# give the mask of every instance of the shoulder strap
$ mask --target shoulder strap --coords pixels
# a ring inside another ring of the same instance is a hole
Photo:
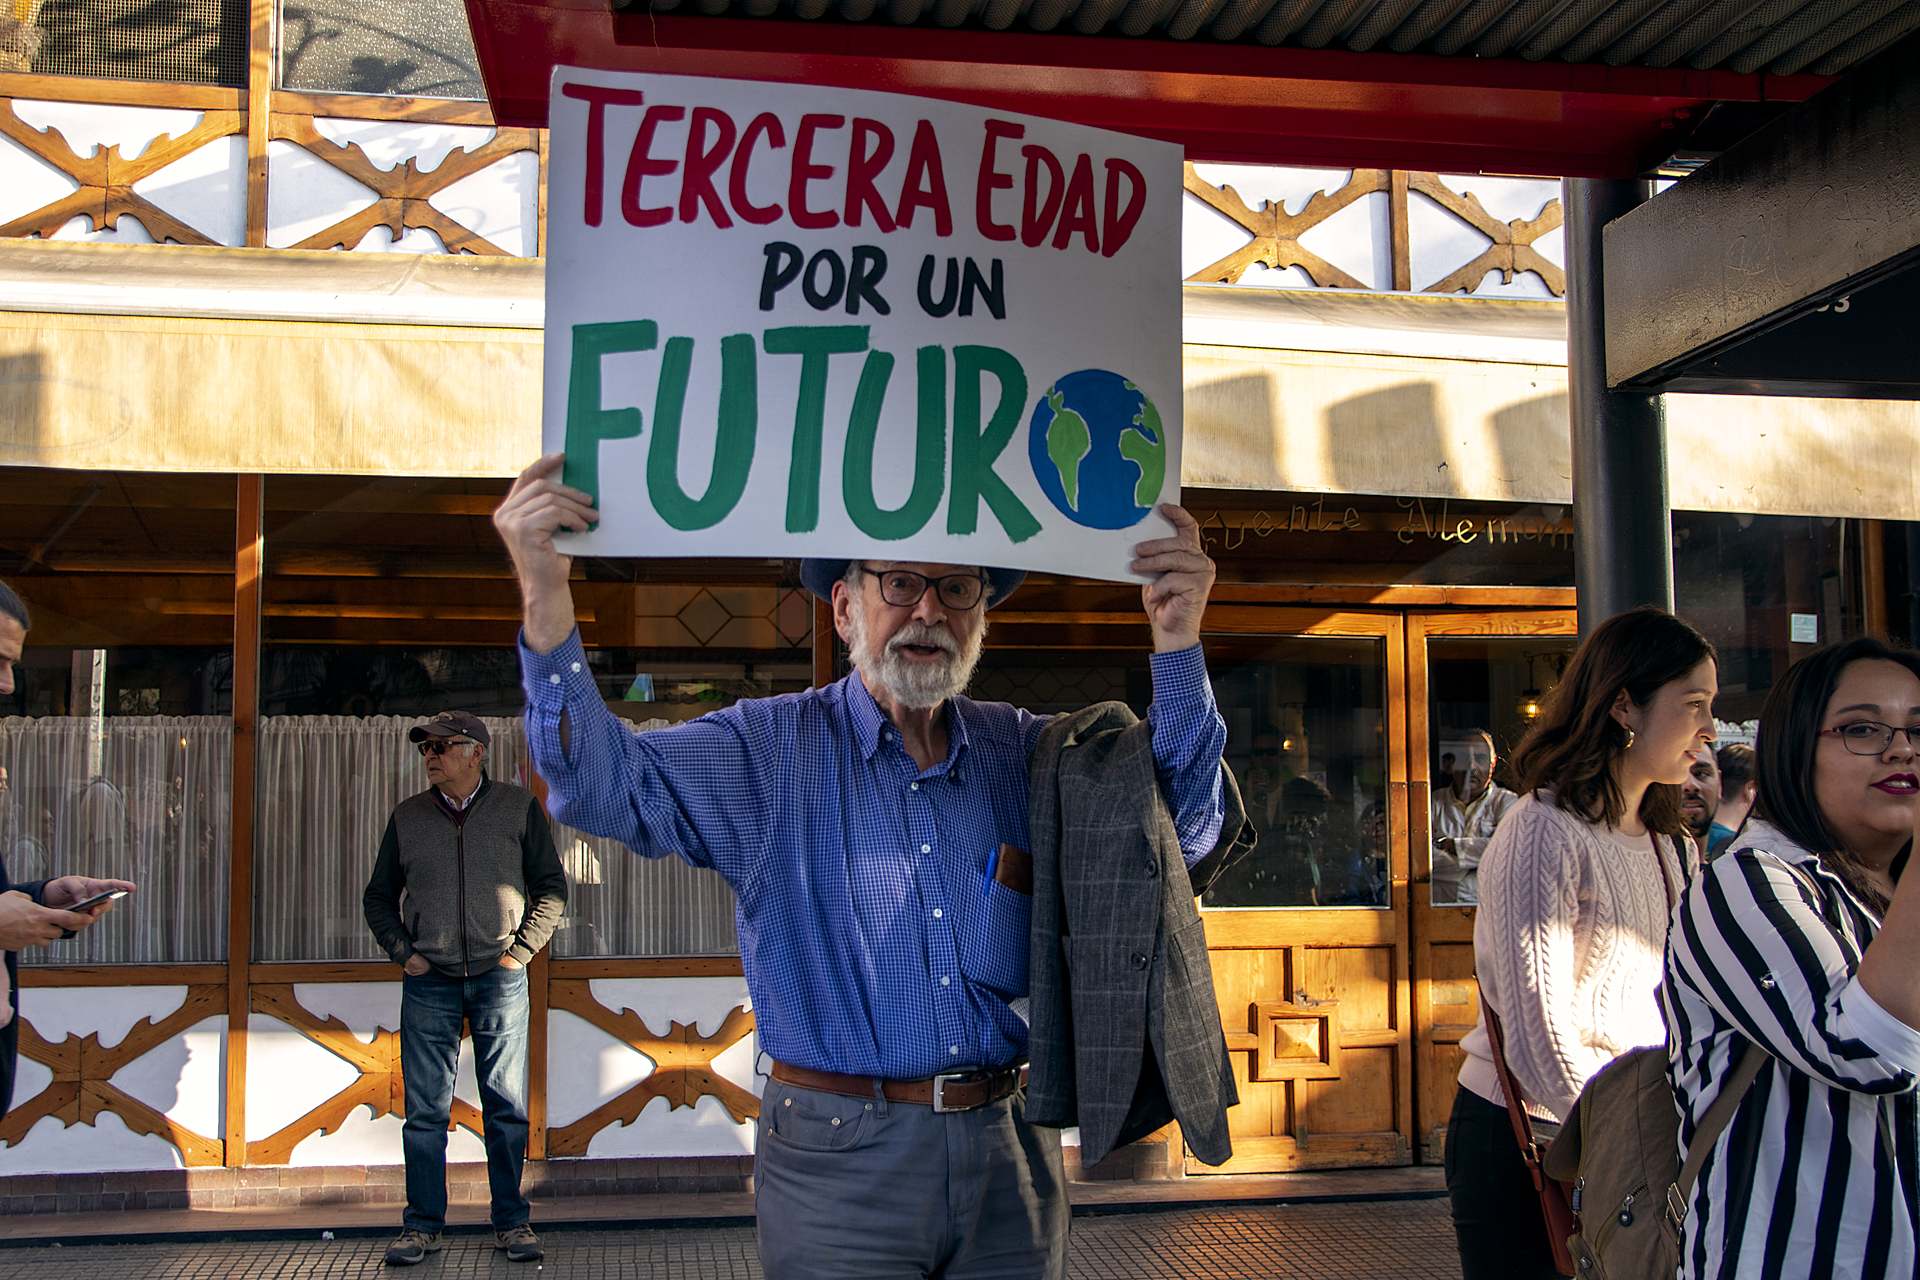
[[[1743,1056],[1695,1131],[1686,1160],[1668,1194],[1668,1213],[1677,1232],[1684,1222],[1687,1200],[1707,1157],[1771,1055],[1761,1044],[1750,1041]]]
[[[1503,1092],[1516,1140],[1537,1188],[1541,1186],[1542,1174],[1538,1166],[1539,1152],[1532,1135],[1531,1125],[1521,1101],[1519,1092],[1505,1057],[1503,1031],[1498,1015],[1494,1013],[1483,992],[1481,998],[1483,1014],[1493,1052],[1493,1061],[1498,1081]]]

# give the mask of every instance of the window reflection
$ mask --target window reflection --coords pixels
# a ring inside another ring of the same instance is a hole
[[[1389,856],[1385,804],[1386,772],[1383,641],[1364,639],[1302,637],[1249,639],[1209,637],[1207,649],[1216,696],[1229,729],[1225,760],[1239,784],[1257,839],[1255,848],[1217,881],[1202,900],[1207,907],[1380,907],[1389,905]]]
[[[1507,758],[1537,716],[1541,702],[1554,688],[1576,644],[1572,636],[1517,639],[1471,637],[1429,640],[1429,725],[1431,797],[1430,902],[1437,907],[1477,905],[1479,863],[1501,819],[1517,801]]]
[[[232,477],[11,468],[0,501],[0,554],[10,565],[6,575],[33,615],[11,693],[0,696],[0,854],[14,883],[72,874],[134,881],[140,888],[96,925],[69,939],[21,952],[22,964],[208,963],[225,959],[232,799],[233,555],[235,483]]]

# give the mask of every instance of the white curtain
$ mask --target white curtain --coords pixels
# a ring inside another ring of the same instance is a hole
[[[555,822],[553,835],[569,880],[569,907],[552,943],[555,957],[732,955],[739,953],[732,893],[717,873],[688,865],[676,857],[653,859],[639,857],[617,841],[587,835]]]
[[[99,771],[91,771],[89,735],[95,723],[84,717],[0,718],[0,762],[9,770],[10,794],[0,808],[0,846],[12,881],[21,882],[72,874],[131,880],[140,887],[97,924],[73,938],[21,953],[23,964],[215,963],[226,959],[230,847],[232,721],[225,716],[115,716],[100,720]]]
[[[416,748],[405,739],[418,717],[285,716],[262,719],[259,740],[259,831],[256,847],[256,955],[262,962],[384,959],[365,925],[361,899],[392,808],[427,785]],[[716,875],[670,860],[642,860],[615,842],[588,837],[556,823],[552,831],[569,879],[569,904],[552,944],[555,956],[644,956],[736,953],[732,895]],[[489,775],[528,786],[532,772],[521,719],[485,718],[490,735]]]

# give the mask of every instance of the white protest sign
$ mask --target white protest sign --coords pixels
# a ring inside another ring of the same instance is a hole
[[[600,556],[862,557],[993,565],[1126,580],[1132,544],[1170,532],[1154,504],[1179,499],[1181,415],[1179,227],[1182,151],[1175,146],[1077,125],[890,93],[559,67],[552,80],[544,435],[546,450],[567,452],[565,480],[596,495],[602,520],[593,531],[567,537],[567,552]]]

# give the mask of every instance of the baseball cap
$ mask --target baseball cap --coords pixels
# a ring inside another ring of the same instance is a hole
[[[424,724],[413,727],[408,734],[409,742],[418,744],[428,738],[469,737],[484,745],[490,745],[490,736],[485,724],[477,717],[462,710],[446,710],[437,714]]]

